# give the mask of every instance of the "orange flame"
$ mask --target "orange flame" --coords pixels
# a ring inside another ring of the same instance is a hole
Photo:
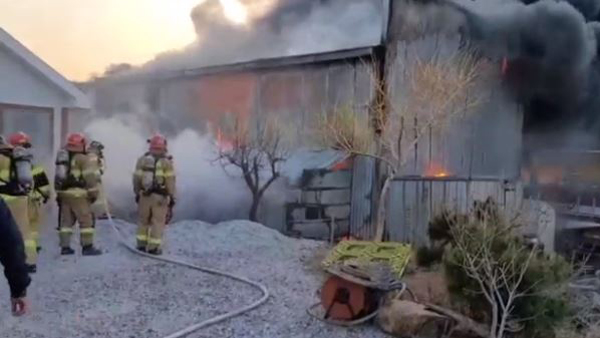
[[[219,150],[223,152],[231,151],[233,148],[233,142],[226,137],[223,133],[221,129],[222,128],[218,128],[216,134],[216,144]]]
[[[450,176],[450,173],[438,163],[430,163],[426,171],[425,172],[424,176],[428,177],[432,177],[441,178]]]

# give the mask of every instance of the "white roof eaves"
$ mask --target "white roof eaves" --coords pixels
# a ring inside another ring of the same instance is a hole
[[[89,98],[72,83],[38,57],[2,28],[0,26],[0,44],[5,46],[17,56],[22,59],[25,63],[33,68],[61,90],[73,98],[72,108],[91,109],[91,104]]]

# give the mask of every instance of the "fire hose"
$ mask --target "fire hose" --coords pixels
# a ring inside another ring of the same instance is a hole
[[[270,296],[268,289],[263,285],[244,277],[211,268],[194,265],[177,259],[155,256],[139,251],[127,241],[116,224],[111,214],[108,209],[108,205],[106,199],[104,199],[105,212],[109,223],[117,236],[120,243],[130,251],[135,254],[151,259],[177,265],[206,273],[231,279],[251,286],[259,290],[262,294],[261,298],[246,306],[237,309],[205,320],[173,333],[163,338],[175,338],[184,337],[192,333],[201,329],[235,317],[255,309],[264,304]]]

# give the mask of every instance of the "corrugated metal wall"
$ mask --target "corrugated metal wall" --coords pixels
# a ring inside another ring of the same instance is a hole
[[[434,36],[397,45],[396,59],[392,61],[389,89],[392,112],[400,112],[404,120],[403,145],[402,149],[406,163],[402,175],[422,175],[431,170],[431,166],[442,168],[450,174],[461,177],[496,177],[512,179],[520,174],[519,168],[522,138],[522,113],[519,106],[502,86],[499,64],[497,72],[483,84],[472,89],[468,95],[476,98],[478,105],[473,111],[462,113],[438,128],[428,128],[421,134],[417,132],[427,126],[429,116],[420,116],[406,107],[407,101],[410,109],[411,83],[411,71],[417,64],[440,58],[447,58],[456,56],[460,49],[461,44],[458,37],[438,37]],[[413,144],[417,138],[418,142]]]
[[[350,226],[350,234],[355,237],[359,238],[368,239],[374,236],[374,229],[371,225],[373,216],[372,207],[372,198],[373,186],[375,182],[375,161],[373,158],[361,157],[354,158],[352,180]]]
[[[520,183],[508,183],[504,180],[494,179],[469,179],[451,178],[437,179],[403,177],[395,180],[392,184],[388,203],[386,224],[390,240],[408,242],[420,245],[428,244],[428,224],[432,217],[445,210],[466,213],[473,205],[473,201],[482,201],[491,197],[510,214],[514,214],[520,210],[522,202],[522,188]]]

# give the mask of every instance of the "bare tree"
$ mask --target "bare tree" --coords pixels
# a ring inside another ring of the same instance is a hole
[[[452,235],[454,239],[454,248],[458,251],[460,259],[460,267],[468,277],[475,281],[480,288],[472,292],[481,293],[488,303],[491,310],[490,338],[503,338],[506,333],[514,329],[526,319],[513,319],[512,314],[517,300],[532,295],[534,289],[524,289],[522,283],[538,250],[536,245],[529,247],[515,241],[511,243],[512,247],[507,249],[502,255],[497,254],[495,246],[498,236],[507,236],[513,229],[509,227],[500,227],[496,224],[488,224],[489,218],[485,217],[477,225],[480,231],[472,231],[471,225],[457,224],[452,227]]]
[[[402,71],[401,84],[393,93],[388,93],[381,83],[375,80],[380,97],[387,98],[372,105],[369,109],[369,114],[360,114],[350,107],[338,107],[321,119],[318,129],[319,138],[324,145],[355,155],[371,157],[383,164],[387,172],[379,198],[375,215],[376,233],[376,240],[382,240],[385,227],[386,200],[392,179],[401,172],[410,157],[406,156],[428,132],[445,128],[453,119],[471,111],[480,103],[480,97],[472,94],[483,78],[485,62],[468,52],[454,52],[454,54],[442,57],[434,56],[425,60],[415,56],[400,67]],[[376,79],[374,69],[371,76]]]
[[[219,152],[218,159],[225,170],[229,167],[234,167],[238,169],[252,195],[252,202],[249,212],[249,220],[258,222],[258,211],[261,200],[265,193],[280,176],[281,172],[280,166],[289,156],[288,148],[283,139],[283,130],[277,118],[273,116],[253,121],[242,116],[225,115],[219,126]]]

